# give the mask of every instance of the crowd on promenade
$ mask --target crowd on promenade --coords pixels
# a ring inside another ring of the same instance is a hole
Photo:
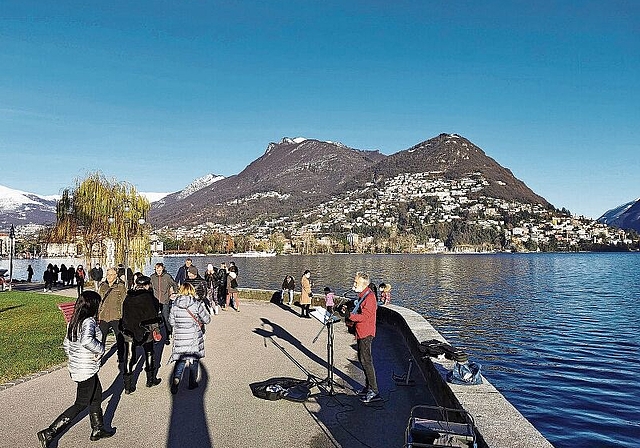
[[[136,391],[135,367],[138,361],[137,346],[143,349],[147,388],[161,384],[157,374],[154,344],[161,343],[171,346],[170,362],[174,363],[169,392],[176,394],[185,371],[189,390],[198,387],[199,361],[205,356],[204,340],[207,326],[219,311],[235,310],[240,313],[239,271],[234,262],[223,263],[218,267],[208,264],[203,277],[191,258],[187,258],[174,277],[167,272],[163,263],[156,263],[150,277],[122,266],[108,268],[105,273],[98,263],[88,273],[82,268],[48,266],[44,274],[45,292],[50,291],[61,273],[64,285],[77,285],[78,295],[63,345],[69,360],[68,367],[71,377],[77,384],[77,393],[75,402],[37,435],[43,448],[47,447],[62,433],[78,414],[88,407],[92,430],[90,441],[113,436],[116,430],[105,428],[101,407],[102,389],[98,376],[109,332],[114,332],[117,358],[126,396]],[[371,344],[375,335],[375,316],[379,300],[376,287],[365,273],[356,273],[353,290],[359,295],[349,308],[341,302],[336,310],[335,296],[330,287],[324,287],[324,305],[329,313],[338,312],[343,314],[357,341],[358,356],[365,374],[365,386],[358,393],[364,403],[380,400],[371,355]],[[313,295],[310,270],[305,270],[300,280],[300,318],[309,319]],[[280,296],[280,305],[293,306],[296,283],[292,275],[287,275],[283,281]],[[389,285],[380,284],[380,303],[390,303]]]

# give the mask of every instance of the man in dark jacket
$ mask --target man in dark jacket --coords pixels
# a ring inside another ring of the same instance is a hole
[[[137,345],[142,345],[145,353],[145,368],[147,379],[146,386],[151,387],[160,383],[162,379],[156,378],[156,368],[155,364],[153,330],[159,330],[159,304],[152,291],[150,278],[143,275],[136,279],[134,289],[129,291],[122,305],[122,318],[121,323],[123,336],[125,343],[125,359],[123,376],[125,394],[129,394],[135,391],[136,387],[133,375],[137,362],[136,349]]]
[[[198,299],[203,301],[208,311],[210,311],[210,303],[208,303],[207,294],[207,288],[206,281],[199,275],[198,270],[195,266],[189,266],[187,273],[187,279],[183,282],[191,284],[194,288]]]
[[[187,273],[190,267],[192,267],[192,259],[188,257],[185,261],[184,265],[180,267],[176,275],[175,280],[178,286],[179,286],[186,281],[187,277]]]
[[[102,280],[104,272],[99,263],[96,263],[90,272],[91,280],[93,280],[95,289],[97,291]]]

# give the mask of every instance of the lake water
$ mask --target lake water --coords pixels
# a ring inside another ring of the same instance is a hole
[[[355,271],[368,271],[376,283],[388,282],[392,284],[392,302],[411,308],[420,313],[452,344],[465,349],[473,360],[482,364],[484,374],[555,447],[640,447],[640,335],[640,254],[505,254],[499,255],[344,255],[284,256],[254,259],[233,258],[240,270],[239,282],[241,287],[278,288],[286,274],[293,274],[297,284],[304,269],[311,269],[315,292],[320,293],[325,285],[339,292],[350,289]],[[26,265],[31,263],[36,271],[35,279],[41,279],[47,260],[15,260],[14,265],[15,278],[26,278]],[[209,261],[217,265],[233,259],[226,256],[193,257],[196,266],[203,271]],[[174,275],[184,258],[164,258],[170,273]],[[76,265],[78,260],[59,260],[55,262]],[[0,268],[8,268],[9,260],[0,260]],[[148,275],[152,272],[151,265],[144,270]]]

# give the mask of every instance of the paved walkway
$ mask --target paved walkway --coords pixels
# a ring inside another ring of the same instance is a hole
[[[106,423],[118,429],[114,438],[89,443],[90,427],[86,411],[58,442],[57,447],[103,446],[118,447],[275,447],[402,447],[404,440],[404,432],[411,405],[434,403],[421,376],[414,369],[415,386],[397,386],[392,379],[392,373],[402,374],[406,371],[409,354],[401,335],[392,326],[380,325],[374,345],[374,361],[381,393],[385,401],[369,405],[362,404],[351,390],[361,387],[364,376],[358,364],[353,337],[341,322],[335,325],[335,395],[331,396],[314,386],[310,399],[304,403],[261,400],[252,395],[249,384],[275,377],[308,378],[303,369],[323,380],[327,375],[327,339],[326,330],[312,343],[322,326],[318,321],[298,318],[298,309],[260,301],[243,301],[240,312],[225,311],[214,317],[206,333],[206,356],[201,365],[200,388],[188,391],[182,383],[178,395],[172,396],[167,389],[172,366],[167,364],[169,346],[157,344],[160,360],[159,376],[164,382],[153,388],[146,388],[142,357],[137,367],[139,388],[131,395],[125,395],[115,356],[115,346],[111,347],[99,375],[103,386],[103,405]],[[39,447],[36,432],[45,427],[74,401],[76,384],[70,380],[67,369],[63,368],[0,391],[0,447]],[[58,293],[74,295],[73,288]]]

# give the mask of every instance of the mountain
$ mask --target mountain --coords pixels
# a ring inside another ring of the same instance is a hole
[[[350,148],[338,142],[321,141],[299,137],[295,138],[284,138],[278,143],[270,143],[262,156],[250,164],[239,174],[222,179],[196,191],[184,198],[173,194],[153,205],[149,218],[154,226],[194,225],[210,222],[229,224],[247,220],[289,215],[302,209],[316,205],[342,190],[345,183],[351,179],[354,173],[365,170],[386,157],[377,151],[365,151]]]
[[[174,193],[167,194],[153,202],[148,198],[151,203],[157,202],[156,207],[163,207],[180,201],[190,196],[198,191],[211,185],[214,183],[224,179],[224,176],[216,175],[211,173],[196,179],[183,189]]]
[[[640,198],[610,210],[603,214],[597,221],[605,224],[627,230],[632,229],[640,233]]]
[[[515,177],[511,171],[503,167],[490,157],[481,149],[467,139],[456,134],[441,134],[436,137],[425,141],[387,157],[375,165],[369,173],[363,173],[355,178],[353,186],[369,181],[377,183],[405,173],[420,173],[429,172],[438,173],[446,179],[459,179],[473,173],[480,173],[488,183],[476,196],[484,196],[507,200],[513,200],[530,204],[540,204],[546,207],[551,206],[545,199],[535,193],[521,181]]]
[[[536,194],[513,175],[511,171],[503,167],[468,140],[456,134],[442,134],[387,157],[377,151],[366,151],[350,148],[340,143],[301,138],[284,138],[278,143],[269,143],[264,154],[249,165],[239,174],[220,180],[185,197],[170,196],[152,205],[149,221],[157,227],[175,227],[187,224],[191,226],[211,222],[227,225],[243,222],[257,222],[280,217],[291,217],[328,201],[334,197],[347,195],[370,184],[379,185],[401,174],[428,173],[447,179],[459,179],[471,175],[482,178],[483,185],[471,194],[474,195],[541,205],[546,208],[551,206],[544,198]]]
[[[0,185],[0,229],[8,229],[11,224],[18,225],[23,225],[31,223],[36,224],[45,224],[54,223],[56,219],[56,202],[59,197],[53,196],[42,196],[13,189]]]

